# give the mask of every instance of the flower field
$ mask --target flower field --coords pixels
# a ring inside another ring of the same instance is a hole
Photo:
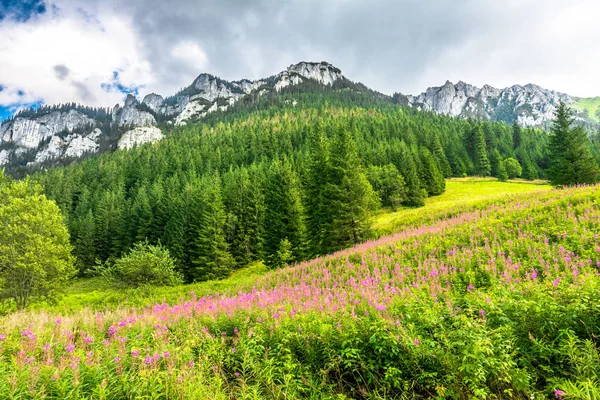
[[[14,314],[0,319],[0,393],[2,398],[83,398],[106,399],[139,398],[275,399],[492,398],[598,398],[600,394],[600,360],[598,348],[600,324],[600,186],[522,194],[507,201],[412,228],[334,254],[266,274],[256,280],[252,290],[198,297],[193,292],[179,304],[158,303],[144,308],[120,308],[100,313],[86,309],[64,316],[42,311]]]

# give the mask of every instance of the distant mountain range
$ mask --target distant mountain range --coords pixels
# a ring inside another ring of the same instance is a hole
[[[226,111],[240,101],[259,102],[266,94],[276,94],[287,88],[310,82],[316,83],[325,88],[341,88],[370,91],[380,100],[452,116],[504,121],[510,123],[516,121],[523,126],[547,127],[556,106],[560,100],[572,105],[578,112],[578,119],[581,123],[596,124],[600,118],[600,99],[582,99],[542,88],[536,85],[514,86],[504,89],[498,89],[485,85],[481,89],[463,82],[455,84],[448,82],[443,86],[430,88],[418,96],[396,94],[388,96],[373,91],[344,77],[340,69],[326,62],[300,62],[273,76],[258,80],[226,81],[212,75],[203,73],[194,80],[191,85],[172,96],[165,98],[157,94],[148,94],[140,101],[132,95],[128,95],[123,105],[116,104],[112,110],[93,109],[77,105],[44,106],[36,110],[23,111],[0,125],[0,165],[34,165],[53,160],[77,159],[87,154],[119,148],[126,149],[145,143],[157,141],[164,137],[159,124],[180,126],[194,120],[198,120],[215,111]]]

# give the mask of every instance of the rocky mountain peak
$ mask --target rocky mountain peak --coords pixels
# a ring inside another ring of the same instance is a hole
[[[544,126],[553,118],[555,107],[561,100],[569,104],[574,103],[577,99],[565,94],[545,89],[533,84],[517,85],[502,89],[497,89],[489,85],[484,85],[482,89],[459,80],[457,84],[447,81],[442,87],[430,87],[423,93],[417,96],[406,96],[409,105],[424,110],[428,110],[453,116],[480,118],[486,120],[497,120],[509,122],[516,121],[523,126]]]

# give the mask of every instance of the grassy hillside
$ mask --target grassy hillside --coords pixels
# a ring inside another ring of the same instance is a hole
[[[551,186],[544,181],[528,181],[516,180],[508,182],[501,182],[496,179],[488,178],[472,177],[468,178],[454,178],[446,181],[446,191],[441,195],[426,199],[424,208],[402,208],[394,212],[382,212],[375,218],[372,228],[376,237],[395,232],[404,227],[435,220],[468,211],[482,204],[506,200],[506,196],[551,190]]]
[[[589,118],[596,123],[600,123],[600,97],[593,98],[584,98],[579,100],[579,101],[572,105],[572,108],[579,111],[587,111]]]
[[[376,238],[398,232],[407,227],[423,225],[427,223],[432,224],[454,215],[484,207],[492,203],[509,202],[515,199],[514,195],[547,191],[552,188],[544,181],[534,182],[520,181],[500,182],[492,178],[455,178],[447,180],[445,193],[428,199],[424,207],[418,208],[404,208],[396,211],[382,210],[373,220],[371,237]],[[142,290],[136,289],[114,289],[102,278],[92,278],[76,280],[68,289],[64,297],[56,304],[39,303],[34,308],[64,313],[78,312],[83,308],[98,310],[112,309],[117,306],[144,306],[157,301],[178,302],[192,291],[201,296],[216,293],[235,293],[237,290],[251,288],[257,278],[270,270],[260,262],[256,262],[248,267],[236,271],[226,279],[182,286],[161,288],[149,287]]]
[[[121,307],[101,313],[86,311],[62,316],[47,312],[19,313],[0,319],[0,391],[9,397],[88,398],[258,398],[366,399],[399,398],[597,398],[600,367],[597,338],[600,333],[600,208],[600,186],[519,194],[492,204],[485,202],[470,211],[419,226],[324,257],[266,274],[228,294],[190,294],[175,304],[164,303],[140,308]]]

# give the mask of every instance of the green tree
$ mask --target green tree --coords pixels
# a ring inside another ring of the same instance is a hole
[[[431,154],[426,148],[421,148],[419,153],[422,166],[421,181],[429,196],[441,195],[445,190],[445,182],[444,177],[437,167],[436,163]]]
[[[589,149],[590,143],[589,139],[583,128],[579,126],[573,127],[574,118],[571,110],[565,103],[561,101],[555,112],[555,117],[550,134],[549,146],[550,160],[550,167],[547,173],[553,186],[559,186],[590,183],[596,182],[598,178],[598,166],[592,157]]]
[[[309,153],[306,178],[304,180],[304,201],[306,212],[306,228],[310,255],[314,256],[320,253],[324,246],[327,237],[333,226],[332,216],[329,212],[329,207],[331,192],[328,186],[331,172],[329,162],[329,143],[325,136],[321,122],[317,121],[310,132],[309,143]]]
[[[509,179],[519,178],[522,174],[522,168],[520,164],[517,159],[511,158],[507,158],[505,161],[506,170]]]
[[[290,245],[288,249],[291,253],[289,260],[300,260],[303,255],[305,229],[298,177],[293,171],[289,162],[285,159],[276,161],[271,165],[267,175],[265,194],[264,241],[265,264],[275,267],[278,263],[278,253],[281,249],[282,240],[287,240]]]
[[[61,212],[55,202],[48,200],[39,187],[26,180],[9,184],[3,184],[0,188],[0,256],[0,297],[13,299],[18,309],[25,309],[34,298],[54,299],[62,287],[75,273],[74,260],[71,254],[68,231],[64,224]]]
[[[415,163],[411,153],[407,145],[403,142],[401,142],[399,148],[398,158],[395,164],[398,167],[402,174],[407,188],[407,195],[404,204],[410,206],[419,207],[424,205],[424,204],[427,193],[421,189],[421,183]]]
[[[473,141],[474,139],[474,162],[476,171],[475,171],[478,176],[489,176],[491,172],[491,167],[490,162],[487,155],[487,150],[485,136],[480,124],[474,128]]]
[[[366,169],[366,175],[371,185],[381,200],[381,204],[385,207],[389,207],[395,210],[399,207],[401,203],[405,201],[407,197],[407,191],[404,179],[394,164],[390,163],[382,167],[378,166],[372,166]]]
[[[333,220],[332,231],[328,233],[330,240],[326,241],[323,251],[328,252],[337,250],[359,242],[363,238],[368,226],[369,217],[376,204],[376,196],[363,171],[362,164],[357,152],[356,145],[348,130],[341,127],[336,130],[329,156],[329,162],[331,170],[331,178],[328,185],[332,192],[329,212]]]
[[[517,121],[515,121],[512,126],[512,133],[513,149],[516,149],[521,145],[523,133],[521,128]]]
[[[198,281],[221,278],[226,276],[230,273],[234,263],[233,258],[229,252],[225,236],[225,224],[226,216],[221,195],[221,181],[218,174],[215,174],[204,182],[202,195],[200,203],[200,210],[196,210],[199,214],[199,219],[193,251],[191,255],[191,262],[193,266],[192,280]]]

